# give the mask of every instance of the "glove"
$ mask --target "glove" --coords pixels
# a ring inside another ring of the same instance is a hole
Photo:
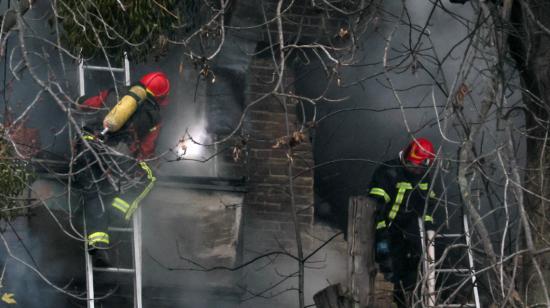
[[[390,251],[389,242],[386,238],[381,240],[377,241],[375,247],[375,261],[380,264],[381,264],[390,259]]]
[[[376,261],[378,265],[380,272],[383,273],[385,280],[392,282],[394,278],[393,271],[393,264],[391,256],[390,257],[389,243],[386,239],[385,241],[378,242],[376,246]]]
[[[376,247],[376,254],[383,257],[388,256],[390,252],[389,247],[389,241],[386,239],[377,242]]]
[[[375,259],[378,264],[379,270],[384,276],[385,281],[394,282],[395,276],[393,273],[393,264],[392,259],[390,255],[390,251],[389,242],[386,238],[382,240],[377,242],[376,245],[375,255]]]

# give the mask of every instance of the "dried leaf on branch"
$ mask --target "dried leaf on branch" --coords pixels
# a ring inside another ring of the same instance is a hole
[[[339,29],[338,36],[342,39],[347,39],[349,37],[350,33],[349,34],[349,29],[342,27]]]
[[[271,147],[273,148],[281,148],[284,146],[292,148],[300,144],[305,141],[306,137],[304,133],[301,131],[294,131],[291,136],[284,136],[276,139],[276,143]]]
[[[12,297],[14,297],[14,294],[12,293],[4,293],[1,298],[2,300],[3,301],[8,304],[17,304],[16,300]]]
[[[232,152],[232,156],[235,163],[236,162],[240,161],[243,155],[243,149],[246,145],[247,141],[246,139],[241,139],[241,141],[234,145]]]
[[[463,108],[464,104],[464,100],[467,94],[468,95],[470,93],[470,89],[468,87],[465,83],[462,83],[458,89],[455,95],[455,107],[459,108]]]

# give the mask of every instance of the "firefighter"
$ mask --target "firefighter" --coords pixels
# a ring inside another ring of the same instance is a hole
[[[78,98],[78,109],[83,115],[82,137],[76,142],[76,180],[83,192],[88,247],[96,266],[106,266],[110,263],[108,250],[112,244],[107,228],[113,221],[129,221],[141,201],[150,192],[156,179],[145,160],[153,156],[161,124],[160,108],[168,104],[167,96],[170,90],[170,82],[163,72],[153,72],[143,76],[139,82],[116,93],[113,89],[101,91],[98,95]],[[122,98],[117,101],[117,96]]]
[[[415,286],[422,248],[420,240],[419,217],[423,220],[425,231],[434,231],[433,213],[435,202],[435,195],[431,187],[431,181],[428,171],[435,157],[433,144],[428,140],[423,138],[413,139],[405,149],[399,153],[399,158],[385,162],[375,170],[369,188],[369,196],[375,199],[377,203],[375,214],[375,259],[386,280],[394,283],[394,300],[399,307],[411,307],[405,303]]]

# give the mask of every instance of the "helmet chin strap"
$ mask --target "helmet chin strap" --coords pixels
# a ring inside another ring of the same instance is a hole
[[[414,173],[416,173],[422,170],[424,166],[417,166],[413,164],[412,165],[406,160],[404,156],[405,154],[403,150],[401,150],[398,155],[399,155],[399,158],[402,165],[410,171]]]

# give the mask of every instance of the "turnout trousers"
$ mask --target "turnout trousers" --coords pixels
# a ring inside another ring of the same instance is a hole
[[[156,180],[149,166],[144,162],[137,162],[126,157],[114,156],[106,150],[104,145],[92,136],[87,136],[89,143],[95,151],[95,155],[89,148],[85,149],[81,143],[78,147],[80,151],[77,157],[78,174],[75,178],[83,192],[82,194],[88,244],[90,248],[107,248],[112,244],[108,230],[109,225],[122,225],[129,222],[142,201],[149,193],[153,187]]]
[[[399,308],[411,307],[411,299],[413,296],[413,292],[416,286],[422,252],[421,240],[420,235],[420,230],[418,224],[418,217],[414,215],[409,215],[411,216],[406,225],[401,225],[394,224],[389,229],[390,254],[394,277],[392,281],[394,285],[394,301]]]

